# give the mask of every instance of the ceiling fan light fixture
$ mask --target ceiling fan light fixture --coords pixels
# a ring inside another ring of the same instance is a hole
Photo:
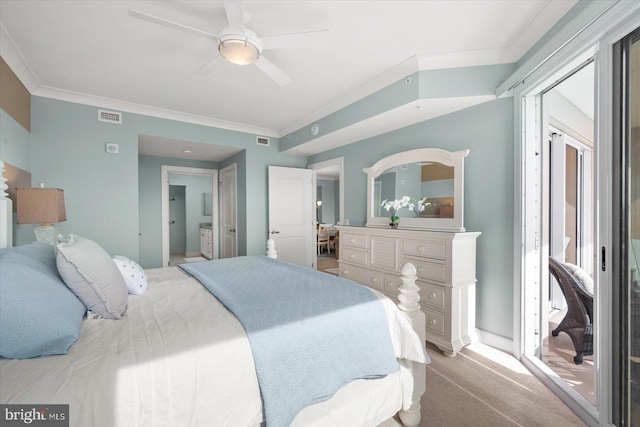
[[[245,36],[236,36],[230,35],[220,39],[218,48],[221,55],[230,62],[237,65],[246,65],[251,64],[259,58],[261,51],[258,43]]]

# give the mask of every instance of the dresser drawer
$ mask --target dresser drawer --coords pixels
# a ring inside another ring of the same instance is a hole
[[[348,233],[341,234],[340,239],[342,243],[346,246],[368,249],[367,241],[368,243],[368,236],[364,235]]]
[[[444,260],[446,253],[445,243],[443,242],[421,240],[403,239],[403,254],[413,256],[432,258]]]
[[[427,339],[429,341],[429,335],[436,334],[442,337],[445,335],[445,323],[444,314],[428,309],[424,309],[426,319]]]
[[[415,266],[418,279],[421,279],[429,281],[435,281],[439,282],[446,283],[446,264],[435,261],[431,262],[429,261],[412,258],[404,258],[403,263],[411,262]]]
[[[399,276],[396,276],[388,274],[384,274],[383,278],[384,280],[383,287],[382,291],[388,296],[392,297],[397,301],[398,292],[398,288],[402,282]]]
[[[365,266],[368,265],[368,252],[364,250],[354,249],[347,247],[343,247],[343,250],[341,254],[341,259],[347,262],[361,265]]]
[[[445,308],[445,289],[444,287],[426,283],[422,282],[415,282],[420,288],[420,301],[423,306],[427,305],[438,308],[444,310]]]
[[[380,291],[383,291],[383,273],[366,269],[345,263],[341,263],[339,273],[340,277],[346,278],[362,284]]]

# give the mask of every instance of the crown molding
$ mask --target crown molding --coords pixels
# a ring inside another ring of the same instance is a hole
[[[32,95],[53,99],[121,111],[131,113],[194,124],[218,128],[257,135],[277,138],[278,136],[275,130],[228,121],[225,121],[197,115],[128,102],[76,92],[63,90],[45,86],[40,86]]]
[[[347,94],[304,116],[297,119],[281,129],[272,129],[196,115],[155,107],[46,86],[41,84],[2,24],[0,22],[0,54],[16,75],[32,95],[64,101],[172,120],[270,137],[280,138],[308,125],[376,92],[410,75],[420,71],[453,68],[457,68],[496,64],[511,63],[516,61],[511,48],[487,49],[428,55],[415,55],[379,75]]]
[[[5,26],[0,21],[0,54],[9,67],[30,93],[33,94],[34,91],[42,85],[26,62],[23,56],[6,30]]]

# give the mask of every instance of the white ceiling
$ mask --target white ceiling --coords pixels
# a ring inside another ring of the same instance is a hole
[[[556,90],[592,120],[594,120],[595,98],[595,78],[594,74],[595,68],[593,63],[590,64],[581,69],[554,87],[554,90]]]
[[[201,160],[215,162],[220,162],[241,151],[241,149],[235,147],[212,144],[197,143],[169,138],[145,135],[139,135],[138,140],[138,153],[146,155],[194,160]]]
[[[1,0],[0,5],[0,53],[32,94],[266,135],[282,137],[417,70],[517,62],[578,0],[457,1],[245,1],[244,6],[250,17],[247,27],[263,36],[327,29],[330,35],[326,48],[265,50],[264,55],[292,78],[292,84],[281,88],[254,66],[238,66],[220,60],[210,75],[198,75],[193,73],[213,58],[216,47],[212,40],[131,18],[127,12],[130,8],[213,33],[227,25],[222,1],[113,1]]]

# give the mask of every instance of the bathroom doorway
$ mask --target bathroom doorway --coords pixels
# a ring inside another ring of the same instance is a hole
[[[218,175],[218,170],[162,165],[162,221],[163,265],[168,266],[199,259],[205,259],[210,257],[215,259],[219,257]],[[202,227],[212,232],[210,254],[207,250],[206,258],[202,255],[201,236]],[[180,224],[182,211],[179,207],[180,190],[175,187],[184,187],[184,232]],[[176,200],[172,201],[171,190],[172,186],[176,195]],[[178,234],[184,234],[184,244],[182,244],[182,237]],[[176,243],[172,249],[172,238]],[[184,245],[184,249],[176,247]],[[175,207],[172,213],[172,203]]]

